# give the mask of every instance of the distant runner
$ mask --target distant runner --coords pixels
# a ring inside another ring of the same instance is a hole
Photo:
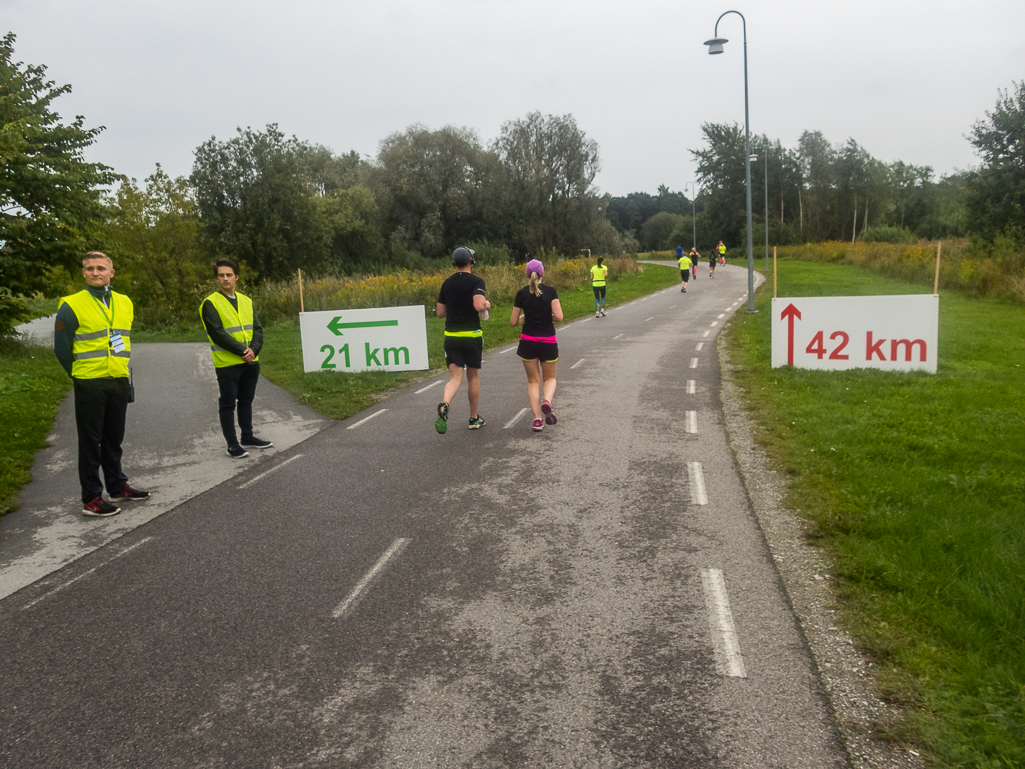
[[[716,249],[715,249],[718,254],[720,264],[725,264],[725,258],[726,248],[722,241],[720,240],[717,245]]]
[[[688,255],[691,260],[692,264],[692,276],[696,281],[697,273],[697,266],[700,258],[700,254],[693,247]]]
[[[557,362],[559,354],[554,321],[562,321],[564,316],[556,288],[542,284],[544,265],[538,260],[530,260],[524,268],[530,284],[517,291],[509,324],[515,328],[523,318],[523,326],[517,352],[523,362],[528,382],[528,401],[534,417],[532,427],[533,431],[540,432],[545,424],[554,425],[558,422],[551,403],[555,395]]]
[[[592,284],[595,300],[595,317],[605,317],[606,285],[609,268],[603,265],[603,257],[598,257],[596,265],[591,267],[590,270],[592,277]]]
[[[716,252],[713,251],[709,256],[709,277],[714,279],[714,274],[716,267],[717,257]]]
[[[681,255],[678,261],[681,278],[681,292],[687,293],[687,286],[691,272],[692,262],[688,255]]]

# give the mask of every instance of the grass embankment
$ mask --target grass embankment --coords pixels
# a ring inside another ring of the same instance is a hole
[[[885,695],[909,707],[908,732],[894,736],[919,743],[936,767],[1025,767],[1025,476],[1021,467],[1025,435],[1025,314],[1018,307],[941,292],[938,374],[867,371],[827,372],[770,368],[770,284],[757,296],[758,315],[738,315],[727,334],[734,361],[743,366],[735,375],[751,407],[763,445],[790,479],[789,505],[813,522],[817,538],[834,554],[847,622],[858,639],[884,665],[880,684]],[[811,296],[922,293],[921,289],[848,264],[784,262],[779,266],[780,296]]]
[[[52,428],[58,406],[70,385],[70,380],[49,348],[27,345],[11,340],[0,340],[0,516],[16,508],[15,497],[23,486],[31,480],[31,468],[36,452],[47,445],[46,439]]]

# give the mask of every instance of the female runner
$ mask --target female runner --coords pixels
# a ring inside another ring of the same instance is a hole
[[[511,326],[516,327],[523,316],[523,328],[516,354],[522,359],[528,382],[528,400],[534,416],[532,427],[533,431],[541,431],[545,424],[554,425],[557,421],[552,405],[556,386],[556,374],[558,350],[554,321],[562,321],[564,316],[556,289],[543,284],[544,266],[539,260],[532,260],[527,263],[525,270],[530,284],[520,289],[516,295],[510,321]]]

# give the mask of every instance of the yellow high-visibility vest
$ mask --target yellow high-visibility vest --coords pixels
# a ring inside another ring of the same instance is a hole
[[[79,324],[73,339],[72,377],[81,379],[116,378],[129,378],[129,370],[131,343],[130,336],[134,315],[134,305],[128,297],[115,291],[110,292],[110,308],[84,288],[81,292],[61,298],[59,305],[68,304],[74,312]],[[116,352],[110,341],[111,333],[119,333],[125,345],[124,352]]]
[[[223,328],[232,338],[248,347],[253,336],[254,316],[252,299],[236,291],[235,297],[238,303],[237,311],[223,293],[217,290],[204,299],[204,303],[209,300],[217,311]],[[218,346],[208,334],[214,365],[219,368],[246,363],[242,357]],[[199,309],[201,320],[203,302]]]
[[[604,265],[601,266],[595,265],[590,268],[592,276],[592,287],[600,287],[605,286],[608,272],[608,267]]]

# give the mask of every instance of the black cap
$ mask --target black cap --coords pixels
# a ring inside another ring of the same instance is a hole
[[[472,264],[474,260],[475,252],[471,249],[460,246],[455,249],[452,255],[452,261],[455,266],[462,267]]]

